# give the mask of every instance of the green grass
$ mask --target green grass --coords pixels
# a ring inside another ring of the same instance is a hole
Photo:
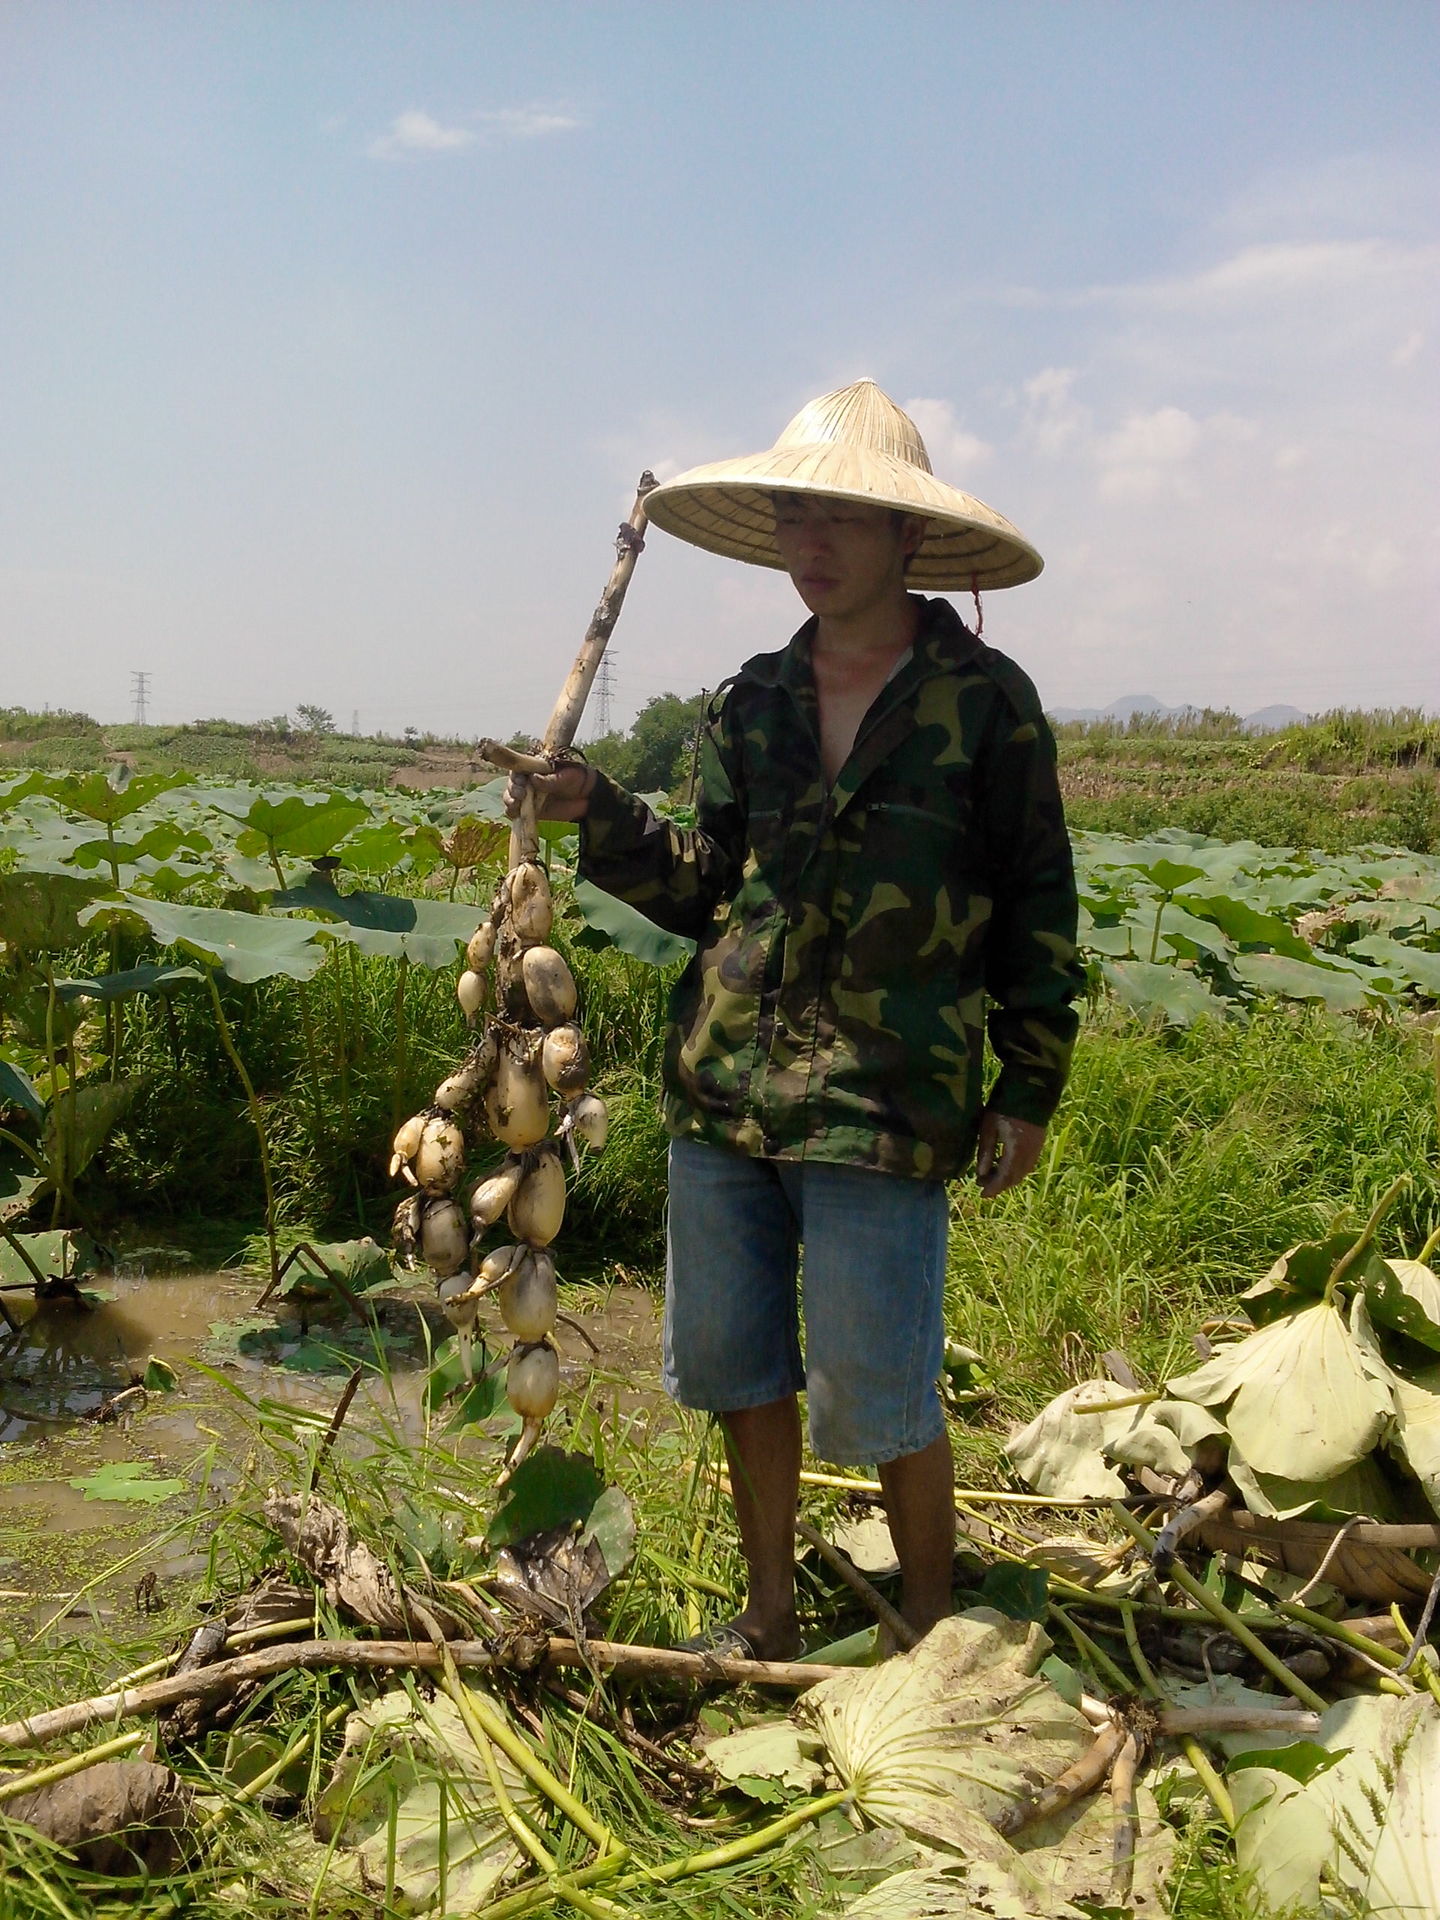
[[[1343,1208],[1359,1220],[1398,1172],[1412,1171],[1414,1186],[1385,1227],[1386,1252],[1415,1251],[1440,1216],[1431,1035],[1417,1026],[1360,1023],[1274,1004],[1245,1024],[1204,1022],[1181,1032],[1146,1029],[1106,1011],[1091,1015],[1081,1034],[1072,1078],[1038,1172],[1012,1195],[986,1207],[963,1182],[953,1189],[948,1315],[953,1336],[983,1351],[998,1393],[990,1418],[972,1429],[963,1448],[980,1472],[992,1467],[1005,1422],[1029,1415],[1107,1348],[1118,1347],[1152,1378],[1185,1365],[1191,1336],[1205,1318],[1230,1311],[1236,1296],[1290,1245],[1323,1231]]]

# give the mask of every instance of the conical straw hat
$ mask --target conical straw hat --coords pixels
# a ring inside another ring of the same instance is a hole
[[[696,467],[650,491],[645,503],[649,519],[664,530],[706,550],[757,565],[783,567],[774,539],[773,494],[782,490],[824,495],[895,508],[928,520],[927,534],[907,572],[907,584],[918,589],[965,591],[1018,585],[1037,576],[1044,565],[1037,551],[1007,520],[977,499],[935,478],[922,437],[912,420],[868,378],[808,403],[791,421],[768,452]]]

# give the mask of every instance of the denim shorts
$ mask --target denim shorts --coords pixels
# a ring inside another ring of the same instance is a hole
[[[944,1353],[944,1278],[948,1210],[944,1183],[819,1162],[771,1161],[680,1138],[670,1144],[668,1246],[663,1379],[668,1393],[685,1406],[720,1413],[761,1406],[806,1389],[811,1445],[816,1455],[833,1463],[877,1465],[921,1450],[945,1432],[937,1385]],[[801,1353],[799,1295],[803,1295],[804,1358]]]

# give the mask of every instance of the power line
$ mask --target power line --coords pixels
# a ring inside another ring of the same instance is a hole
[[[133,703],[133,724],[140,726],[148,724],[148,693],[151,676],[149,672],[131,671]]]

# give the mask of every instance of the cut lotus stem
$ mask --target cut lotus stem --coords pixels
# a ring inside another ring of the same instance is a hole
[[[1123,1722],[1117,1719],[1100,1731],[1088,1751],[1051,1783],[1037,1793],[1018,1799],[992,1822],[998,1833],[1008,1837],[1061,1811],[1100,1787],[1124,1744],[1131,1736]]]
[[[1137,1832],[1136,1781],[1140,1752],[1136,1735],[1133,1731],[1127,1734],[1114,1760],[1111,1775],[1111,1793],[1115,1824],[1109,1897],[1115,1907],[1128,1907],[1134,1874]]]
[[[1231,1508],[1230,1495],[1222,1488],[1210,1493],[1174,1514],[1156,1534],[1152,1562],[1157,1577],[1164,1579],[1169,1576],[1178,1548],[1183,1540],[1212,1520],[1223,1518]]]

